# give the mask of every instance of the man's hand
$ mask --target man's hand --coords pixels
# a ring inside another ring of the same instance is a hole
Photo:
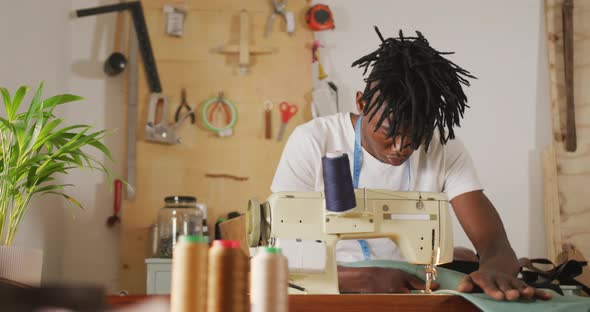
[[[534,288],[513,276],[499,271],[488,271],[483,268],[464,277],[460,282],[457,288],[457,291],[464,292],[473,292],[477,285],[489,296],[496,300],[504,300],[513,301],[519,299],[534,299],[549,300],[552,298],[551,294]]]
[[[425,290],[425,283],[417,277],[413,275],[400,270],[387,268],[373,267],[360,268],[338,267],[339,284],[341,293],[409,293],[413,290]],[[439,284],[433,283],[431,288],[434,290],[438,288]]]
[[[477,285],[488,295],[497,300],[516,300],[520,298],[528,299],[537,298],[545,300],[551,299],[551,295],[529,286],[516,278],[520,267],[515,254],[509,243],[501,220],[495,208],[482,191],[473,191],[456,196],[451,202],[456,215],[465,232],[477,250],[479,257],[479,270],[465,277],[456,290],[464,292],[472,292]]]

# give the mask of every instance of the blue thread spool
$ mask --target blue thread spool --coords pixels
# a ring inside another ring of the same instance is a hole
[[[324,183],[324,190],[327,210],[333,212],[343,212],[351,209],[355,207],[356,203],[348,155],[340,152],[329,152],[322,158],[322,162]]]

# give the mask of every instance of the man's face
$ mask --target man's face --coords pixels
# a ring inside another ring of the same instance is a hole
[[[378,122],[384,110],[381,107],[372,120],[370,120],[371,112],[363,117],[361,124],[362,145],[370,154],[382,162],[388,164],[395,166],[400,166],[411,156],[414,150],[410,145],[410,138],[406,136],[402,143],[402,138],[401,134],[394,137],[390,137],[390,126],[388,118],[385,119],[379,128],[375,131]],[[361,113],[365,103],[356,103],[361,104],[358,108]],[[357,100],[360,100],[358,96],[357,94]]]

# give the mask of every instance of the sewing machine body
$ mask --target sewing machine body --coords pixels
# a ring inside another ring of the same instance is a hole
[[[313,270],[299,270],[290,266],[289,278],[291,283],[303,287],[308,294],[339,294],[335,252],[336,242],[341,239],[353,239],[387,237],[394,241],[408,262],[415,264],[440,264],[452,261],[453,245],[452,228],[448,202],[446,195],[441,193],[411,192],[402,192],[382,190],[355,189],[357,207],[343,213],[332,213],[325,210],[325,199],[322,192],[290,192],[276,193],[270,196],[266,204],[264,222],[267,222],[269,243],[283,248],[285,252],[290,253],[290,261],[296,256],[296,261],[315,258],[325,262],[323,269]],[[293,241],[325,244],[325,256],[321,254],[323,245],[319,252],[307,250],[303,250],[293,253],[293,244],[286,244]]]

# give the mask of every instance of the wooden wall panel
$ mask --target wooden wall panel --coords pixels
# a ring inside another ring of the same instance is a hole
[[[174,146],[160,145],[144,141],[144,128],[148,110],[149,92],[143,69],[140,70],[137,139],[137,175],[136,198],[132,201],[124,201],[122,212],[120,288],[132,293],[144,293],[146,280],[144,258],[148,255],[149,243],[148,227],[155,222],[158,211],[163,205],[163,198],[168,195],[179,194],[196,195],[199,202],[207,203],[209,225],[212,230],[215,218],[231,211],[245,211],[248,199],[252,197],[263,199],[270,194],[269,186],[285,142],[263,139],[263,102],[270,98],[276,105],[273,111],[273,136],[277,135],[280,122],[278,103],[283,100],[298,104],[300,111],[287,126],[285,140],[295,127],[309,119],[309,105],[307,97],[312,88],[311,53],[308,46],[313,39],[312,33],[305,27],[304,16],[307,3],[303,1],[290,1],[287,9],[294,11],[296,18],[296,36],[290,37],[285,31],[284,21],[276,18],[270,39],[263,37],[266,21],[271,12],[271,1],[261,0],[182,1],[188,8],[184,37],[178,38],[165,36],[162,5],[175,2],[159,0],[143,0],[145,14],[164,93],[170,98],[169,116],[171,121],[179,100],[181,88],[186,87],[189,105],[194,108],[221,91],[236,104],[239,114],[234,136],[220,138],[198,126],[185,122],[178,131],[184,143]],[[239,32],[239,11],[246,8],[250,18],[250,44],[277,48],[276,53],[251,57],[252,65],[246,77],[238,74],[238,56],[227,56],[213,51],[222,44],[237,44]],[[205,178],[205,173],[226,173],[250,178],[244,182],[222,179]]]
[[[590,54],[590,1],[580,0],[574,1],[574,89],[577,141],[578,147],[575,152],[566,152],[564,145],[565,121],[565,97],[562,22],[562,0],[545,0],[546,16],[547,40],[551,98],[551,105],[554,145],[551,149],[555,150],[555,162],[545,161],[545,191],[552,188],[551,184],[556,184],[559,200],[549,201],[546,193],[546,216],[554,216],[546,220],[548,236],[547,246],[549,255],[555,258],[570,258],[581,259],[590,254],[590,107]],[[579,279],[586,283],[590,283],[590,269],[585,268],[583,276]],[[557,179],[547,178],[552,170],[556,171]],[[545,157],[546,160],[552,157]]]

